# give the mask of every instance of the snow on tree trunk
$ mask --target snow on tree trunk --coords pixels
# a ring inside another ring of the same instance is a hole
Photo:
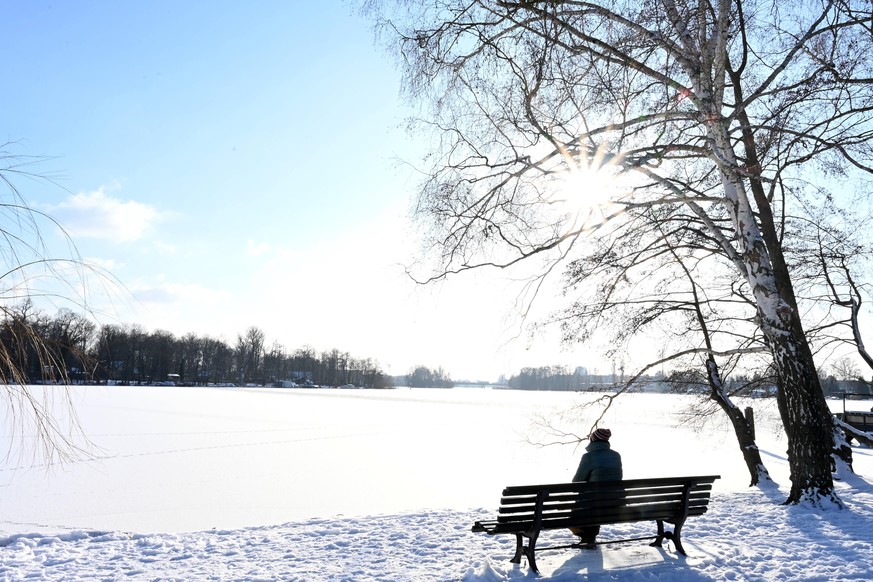
[[[841,505],[834,491],[831,469],[831,453],[835,446],[831,416],[826,404],[811,357],[804,358],[802,351],[809,351],[805,338],[781,331],[767,340],[773,354],[778,376],[777,400],[788,440],[788,456],[792,486],[787,503],[809,502],[819,506],[826,499]]]
[[[777,376],[777,399],[788,442],[788,459],[792,484],[787,503],[809,503],[820,505],[827,501],[842,505],[834,491],[831,469],[831,453],[834,448],[833,426],[807,342],[792,298],[783,298],[780,294],[770,257],[743,182],[737,171],[740,166],[732,148],[725,127],[717,122],[708,126],[715,159],[720,168],[727,209],[731,217],[746,269],[746,276],[755,298],[760,329],[772,354]]]

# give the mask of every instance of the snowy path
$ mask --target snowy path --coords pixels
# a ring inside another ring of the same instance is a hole
[[[317,519],[278,526],[175,534],[71,533],[60,535],[35,534],[14,536],[1,541],[0,574],[6,580],[137,580],[354,581],[442,581],[489,582],[535,578],[544,581],[599,580],[626,581],[661,580],[675,582],[724,581],[868,581],[873,579],[873,493],[843,489],[842,495],[852,506],[850,511],[819,512],[776,505],[760,491],[714,496],[711,512],[686,524],[684,540],[689,557],[679,556],[668,542],[663,549],[649,547],[642,542],[603,546],[593,551],[565,550],[541,553],[538,560],[543,576],[536,578],[526,567],[509,564],[515,538],[470,533],[470,524],[488,515],[489,511],[424,511],[420,513],[327,520]],[[603,528],[610,535],[648,534],[655,529],[652,523]],[[549,532],[541,538],[541,544],[571,541],[569,534]]]

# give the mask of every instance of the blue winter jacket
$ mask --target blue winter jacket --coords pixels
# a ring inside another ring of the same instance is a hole
[[[581,458],[580,463],[572,481],[576,482],[583,481],[589,482],[621,480],[623,476],[621,456],[618,452],[612,450],[608,441],[593,441],[586,446],[586,452]]]

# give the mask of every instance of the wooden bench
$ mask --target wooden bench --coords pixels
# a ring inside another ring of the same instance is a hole
[[[837,413],[836,415],[839,419],[862,432],[873,432],[873,412],[849,411],[850,412]],[[847,441],[850,445],[854,436],[847,434]]]
[[[648,536],[597,542],[601,544],[653,539],[650,545],[660,547],[664,539],[672,540],[678,552],[686,555],[681,543],[681,528],[688,517],[700,515],[707,511],[712,485],[721,476],[693,476],[687,477],[640,479],[606,482],[586,482],[506,487],[503,492],[497,518],[493,520],[477,521],[472,528],[472,532],[483,532],[490,535],[516,534],[516,552],[510,562],[519,563],[524,555],[531,569],[538,573],[535,558],[536,544],[541,531],[567,528],[654,520],[657,524],[657,534]],[[539,548],[550,550],[583,547],[577,544]],[[673,524],[672,532],[665,529],[664,522]]]

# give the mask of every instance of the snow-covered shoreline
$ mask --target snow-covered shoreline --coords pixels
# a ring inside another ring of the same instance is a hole
[[[518,566],[509,563],[514,541],[508,536],[474,535],[468,530],[473,521],[489,514],[487,510],[469,511],[425,510],[397,515],[311,520],[274,526],[173,534],[136,534],[120,532],[72,532],[58,535],[36,534],[12,536],[2,540],[0,574],[7,580],[241,580],[332,581],[345,580],[486,582],[534,578],[524,563]],[[871,525],[873,521],[873,494],[841,487],[841,493],[851,510],[824,512],[779,506],[758,490],[715,496],[711,512],[686,524],[684,540],[689,556],[680,556],[668,542],[662,550],[637,542],[603,546],[593,551],[565,550],[541,553],[538,560],[544,581],[566,581],[583,579],[695,581],[770,580],[873,580]],[[607,527],[604,532],[616,536],[652,533],[654,524]],[[554,543],[571,540],[569,534],[550,532],[541,541]]]

